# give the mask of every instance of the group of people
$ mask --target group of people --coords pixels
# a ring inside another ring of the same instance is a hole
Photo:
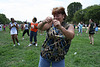
[[[97,33],[98,29],[97,25],[94,23],[93,19],[89,19],[89,24],[87,29],[86,32],[87,34],[89,30],[89,36],[90,44],[94,45],[94,34]],[[82,37],[82,32],[83,22],[80,22],[78,25],[78,31],[77,36],[78,36],[80,32]]]
[[[34,17],[30,25],[29,26],[25,20],[23,27],[24,29],[22,36],[23,38],[21,39],[24,39],[24,36],[26,32],[29,37],[30,35],[30,44],[27,46],[31,46],[32,44],[32,39],[34,36],[34,41],[35,43],[33,44],[37,46],[37,31],[38,31],[37,27],[38,23],[36,23],[37,19],[38,18]],[[16,40],[18,45],[20,45],[17,35],[18,35],[18,26],[17,22],[15,22],[14,18],[11,18],[11,21],[9,25],[10,32],[12,40],[13,40],[14,46],[16,46],[15,42],[15,38]],[[29,35],[29,27],[31,27],[31,31]]]
[[[55,7],[55,9],[54,7],[52,11],[53,19],[52,17],[48,17],[39,23],[36,23],[37,19],[38,18],[34,17],[31,24],[30,25],[31,30],[29,35],[29,30],[28,26],[26,22],[24,23],[24,27],[25,29],[22,36],[23,36],[23,40],[24,39],[24,35],[27,31],[28,36],[30,36],[30,44],[27,46],[31,46],[33,44],[37,46],[37,33],[38,29],[42,31],[46,31],[47,35],[46,34],[46,38],[43,44],[42,45],[40,56],[39,65],[38,67],[50,67],[50,66],[52,62],[52,67],[65,67],[65,62],[64,60],[65,56],[67,53],[71,44],[72,39],[73,39],[75,34],[74,31],[74,26],[71,24],[67,24],[65,20],[66,16],[65,9],[64,7]],[[18,26],[16,22],[14,22],[14,18],[11,18],[12,23],[11,21],[10,26],[10,33],[13,40],[13,41],[15,47],[15,38],[16,40],[18,45],[20,45],[17,37],[17,32]],[[93,44],[94,44],[93,33],[94,35],[93,30],[93,22],[91,18],[90,23],[87,31],[87,33],[89,29],[89,35],[90,43]],[[80,31],[82,34],[82,21],[80,24]],[[34,36],[34,43],[32,43],[32,39]]]
[[[42,31],[46,31],[47,33],[46,39],[43,44],[42,46],[40,58],[39,65],[39,67],[50,67],[51,62],[52,63],[52,67],[65,67],[65,64],[64,57],[67,53],[71,44],[71,40],[74,38],[75,32],[74,34],[74,29],[73,25],[69,24],[68,24],[64,21],[66,17],[65,9],[62,7],[55,7],[57,8],[53,8],[52,12],[53,18],[52,17],[48,17],[44,20],[39,23],[36,23],[37,19],[38,18],[34,17],[31,24],[30,25],[30,29],[31,27],[30,35],[29,32],[28,27],[26,22],[24,23],[24,27],[25,29],[22,36],[23,36],[23,40],[24,38],[24,36],[27,31],[28,36],[30,36],[30,44],[27,46],[31,46],[33,44],[32,41],[33,36],[34,38],[34,43],[37,47],[37,33],[38,29]],[[16,45],[15,42],[15,38],[16,40],[18,45],[20,45],[20,44],[17,37],[18,31],[18,25],[14,20],[14,18],[11,18],[11,23],[9,24],[10,32],[11,36],[13,40],[14,46]]]

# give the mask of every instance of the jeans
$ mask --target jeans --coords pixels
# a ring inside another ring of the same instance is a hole
[[[31,31],[30,34],[30,42],[32,42],[32,39],[34,35],[34,42],[37,42],[37,32]]]
[[[80,28],[78,33],[81,33],[82,35],[82,28],[81,30]]]
[[[50,67],[51,62],[52,64],[52,67],[65,67],[65,63],[64,59],[60,61],[56,62],[52,62],[53,61],[47,60],[45,59],[40,56],[39,66],[37,67]]]

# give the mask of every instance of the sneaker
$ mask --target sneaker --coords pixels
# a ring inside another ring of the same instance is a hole
[[[37,46],[37,43],[34,45]]]
[[[27,45],[29,46],[33,45],[31,44]]]
[[[15,44],[12,46],[17,46]]]
[[[19,42],[18,45],[20,45]]]

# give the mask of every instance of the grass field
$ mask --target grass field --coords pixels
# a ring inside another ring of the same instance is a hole
[[[45,35],[40,35],[40,34],[39,32],[37,38],[38,42],[38,46],[36,47],[37,46],[33,46],[27,47],[29,43],[29,38],[25,33],[25,38],[26,39],[22,40],[22,33],[20,30],[18,35],[19,43],[22,45],[18,46],[15,46],[14,48],[13,44],[13,40],[12,42],[10,34],[9,31],[9,29],[7,29],[6,32],[2,31],[0,31],[0,67],[38,67],[39,58],[40,54],[41,46],[43,42],[45,39]],[[100,67],[100,29],[97,35],[96,33],[94,36],[94,43],[95,41],[94,45],[89,44],[89,42],[88,33],[87,35],[84,31],[81,37],[79,34],[79,36],[75,35],[74,39],[72,41],[69,51],[65,57],[65,67]],[[77,31],[74,32],[77,34]],[[77,54],[74,54],[75,53]]]

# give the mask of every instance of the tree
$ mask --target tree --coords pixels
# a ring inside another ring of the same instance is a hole
[[[77,22],[75,23],[77,24],[82,21],[83,22],[85,23],[86,19],[85,21],[84,16],[86,12],[86,10],[78,10],[74,15],[73,21]]]
[[[5,14],[0,14],[0,24],[4,24],[9,23],[9,19],[7,18],[6,18]]]
[[[9,24],[9,22],[11,22],[6,16],[5,14],[0,14],[0,24]],[[18,24],[22,24],[23,22],[18,20],[16,21]]]
[[[100,5],[92,5],[94,6],[90,6],[85,9],[87,9],[87,13],[85,13],[84,20],[85,18],[88,22],[89,19],[93,19],[96,23],[99,23],[100,19]]]
[[[92,5],[94,6],[90,6],[84,9],[77,11],[74,15],[74,16],[73,20],[77,22],[83,21],[84,23],[89,24],[88,20],[89,22],[89,19],[93,19],[97,24],[99,24],[100,18],[100,5]]]
[[[18,20],[16,21],[18,24],[22,24],[23,22]]]
[[[83,8],[82,7],[81,3],[77,2],[72,2],[74,3],[69,4],[67,8],[68,16],[68,21],[72,21],[74,16],[74,13],[79,10]]]

